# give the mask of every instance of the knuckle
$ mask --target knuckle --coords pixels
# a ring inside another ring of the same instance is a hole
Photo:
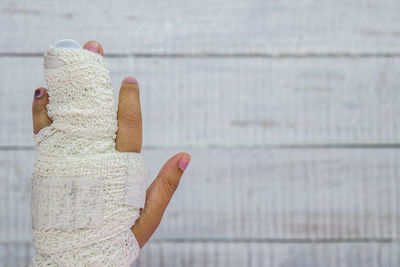
[[[174,179],[171,177],[167,177],[164,179],[163,188],[165,193],[168,197],[172,196],[178,187],[179,183],[180,182],[175,179]]]
[[[142,122],[142,120],[141,113],[133,110],[125,110],[122,114],[120,119],[129,126],[132,125],[132,126],[136,126],[137,124]]]

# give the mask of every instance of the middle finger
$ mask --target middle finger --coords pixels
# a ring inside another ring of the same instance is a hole
[[[142,147],[142,117],[140,104],[139,87],[137,82],[135,78],[131,77],[126,77],[123,81],[121,87],[119,95],[119,99],[117,119],[118,121],[118,128],[116,140],[116,149],[121,152],[140,152]]]

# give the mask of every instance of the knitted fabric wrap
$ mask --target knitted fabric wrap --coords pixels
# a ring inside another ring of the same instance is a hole
[[[45,59],[61,62],[59,67],[45,69],[49,98],[48,115],[52,121],[51,125],[42,129],[34,136],[36,143],[36,154],[32,182],[32,209],[33,241],[38,254],[33,256],[32,266],[129,266],[139,254],[139,246],[130,228],[138,218],[140,209],[144,207],[147,172],[144,161],[140,153],[115,151],[115,141],[117,128],[116,111],[113,88],[111,86],[108,68],[102,56],[84,49],[70,48],[50,48],[45,54]]]

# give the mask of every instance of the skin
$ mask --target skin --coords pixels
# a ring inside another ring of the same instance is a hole
[[[148,241],[159,225],[166,209],[172,197],[178,186],[184,170],[190,160],[190,155],[184,151],[176,154],[166,161],[155,179],[146,191],[146,201],[140,217],[131,228],[139,244],[140,248]],[[127,77],[122,81],[119,96],[118,111],[117,115],[118,125],[118,130],[116,140],[116,149],[121,152],[141,152],[142,144],[142,118],[140,105],[139,86],[135,78],[133,81]],[[42,87],[37,89],[41,94],[41,98],[34,98],[32,106],[33,130],[35,134],[45,127],[52,123],[47,114],[48,94],[46,89]],[[90,41],[85,44],[83,48],[98,53],[103,56],[103,48],[97,41]]]

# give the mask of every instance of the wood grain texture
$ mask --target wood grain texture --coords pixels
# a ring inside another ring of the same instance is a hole
[[[32,254],[30,212],[30,180],[34,155],[31,122],[31,102],[34,89],[44,85],[41,56],[51,42],[64,38],[73,38],[82,44],[91,39],[101,41],[110,64],[113,83],[117,90],[120,82],[126,75],[134,75],[140,81],[144,126],[144,154],[148,162],[152,179],[165,160],[175,152],[175,148],[189,148],[192,160],[158,230],[134,266],[181,267],[185,266],[274,267],[400,267],[400,136],[399,132],[400,94],[398,89],[400,82],[400,4],[399,0],[345,1],[284,0],[276,1],[249,0],[159,1],[138,2],[126,0],[104,1],[23,1],[1,0],[0,5],[0,228],[0,266],[27,266]]]
[[[321,267],[352,267],[356,266],[365,267],[398,267],[400,263],[400,245],[396,243],[304,243],[298,244],[276,243],[224,243],[206,242],[202,243],[170,242],[149,242],[141,251],[139,257],[132,266],[137,267],[151,267],[155,266],[166,267],[217,267],[221,266],[238,267]],[[19,266],[28,266],[34,252],[31,243],[17,243],[15,244],[0,244],[0,267]]]
[[[180,187],[168,209],[161,225],[154,237],[156,240],[175,239],[218,240],[324,240],[328,239],[343,240],[367,240],[400,239],[400,233],[400,149],[257,149],[206,149],[188,150],[192,157],[191,163],[181,182]],[[33,150],[10,151],[0,151],[0,177],[2,186],[0,190],[0,241],[28,242],[31,238],[30,209],[29,203],[31,167],[33,160]],[[145,149],[143,152],[149,166],[151,180],[155,177],[160,167],[175,151],[170,149]]]
[[[347,58],[291,59],[243,58],[230,59],[140,58],[109,58],[112,80],[117,92],[122,78],[133,73],[138,79],[140,84],[144,126],[144,145],[148,147],[217,146],[240,146],[299,145],[398,144],[400,140],[399,128],[400,98],[398,87],[400,83],[400,61],[395,58]],[[33,145],[31,119],[31,104],[34,89],[44,84],[41,58],[3,58],[0,62],[0,93],[4,96],[0,100],[0,123],[3,127],[0,133],[0,146],[16,146]]]
[[[129,53],[154,54],[220,54],[224,55],[235,54],[271,55],[292,54],[360,54],[379,53],[388,54],[400,52],[400,2],[396,0],[315,1],[311,0],[295,1],[288,0],[272,1],[248,0],[249,1],[229,0],[184,1],[180,0],[139,2],[126,0],[108,1],[98,1],[94,7],[91,1],[73,1],[51,2],[44,0],[22,1],[2,0],[0,6],[0,31],[2,35],[0,43],[0,53],[41,53],[51,43],[59,39],[72,38],[83,43],[91,39],[99,40],[104,44],[106,51],[114,54]]]

